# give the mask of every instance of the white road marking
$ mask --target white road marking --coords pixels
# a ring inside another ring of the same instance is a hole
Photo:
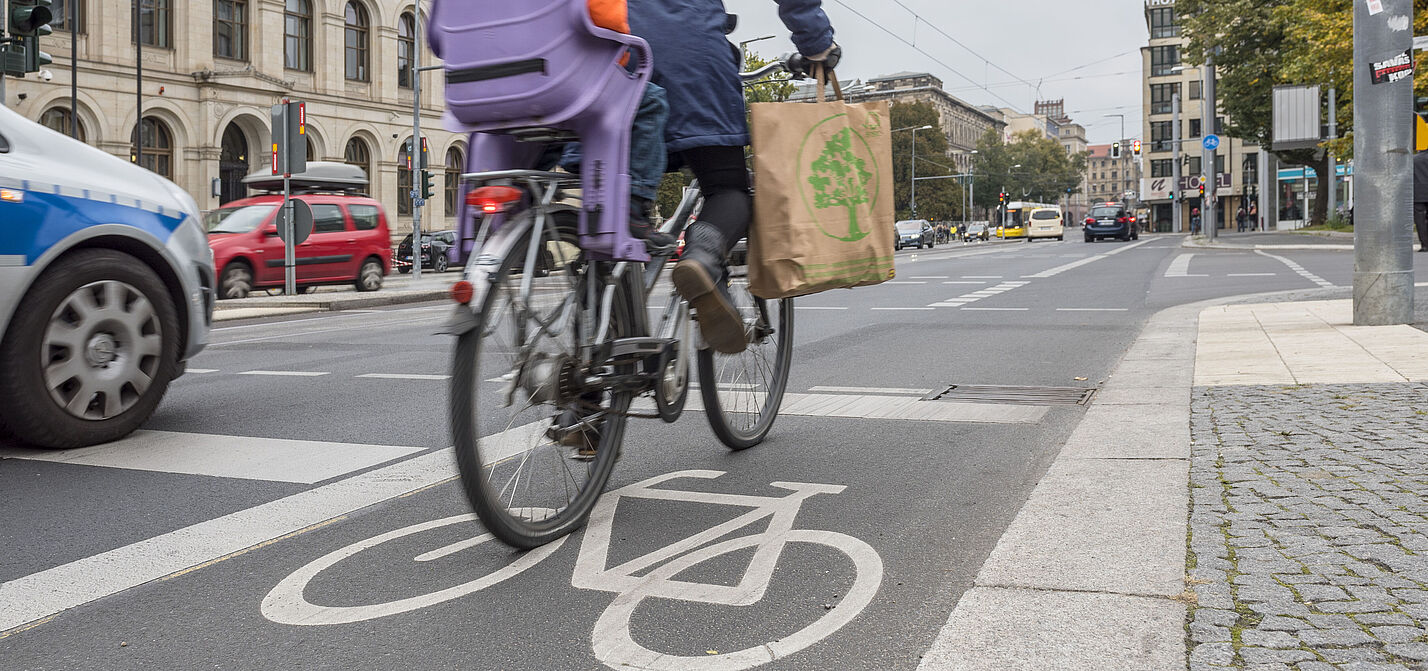
[[[877,311],[928,311],[936,309],[932,307],[874,307],[870,310]]]
[[[915,280],[945,280],[949,279],[949,276],[912,276],[908,279]]]
[[[1029,311],[1029,308],[1021,307],[962,307],[961,310],[976,311]]]
[[[1110,251],[1081,259],[1034,274],[1021,276],[1026,279],[1049,278],[1068,271],[1149,243],[1150,239],[1122,246]]]
[[[950,307],[958,307],[981,299],[991,297],[1027,285],[1026,281],[1007,281],[992,287],[982,289],[960,296],[928,305],[929,308]]]
[[[298,377],[316,377],[330,375],[330,372],[298,371],[281,371],[259,370],[251,370],[238,373],[240,375],[269,376]]]
[[[447,380],[451,377],[447,375],[407,374],[368,373],[354,376],[360,378],[403,380],[426,381],[442,381]]]
[[[1276,276],[1277,273],[1270,272],[1268,273],[1230,273],[1226,275],[1229,277],[1261,277]]]
[[[795,305],[795,310],[848,310],[848,307],[818,306],[811,306]]]
[[[891,388],[873,387],[822,386],[821,386],[813,386],[809,392],[820,393],[884,394],[891,395],[925,396],[935,390],[929,389]]]
[[[946,281],[942,284],[953,285],[974,285],[987,284],[987,282],[983,281]]]
[[[929,282],[923,281],[886,281],[881,284],[888,285],[924,285]]]
[[[22,577],[0,584],[0,633],[240,551],[452,478],[456,474],[451,449],[443,449],[273,501]]]
[[[208,374],[215,373],[219,372],[219,369],[193,368],[187,368],[185,372],[195,374]]]
[[[0,450],[0,456],[66,464],[265,481],[311,484],[380,464],[423,449],[416,447],[373,445],[237,436],[140,430],[123,440],[92,447],[61,451],[14,448]]]
[[[1195,255],[1194,253],[1184,253],[1175,257],[1168,266],[1163,276],[1167,278],[1174,277],[1207,277],[1207,275],[1201,274],[1193,274],[1188,273],[1190,263]]]
[[[1334,288],[1335,285],[1305,269],[1298,263],[1288,258],[1267,253],[1262,250],[1255,250],[1255,253],[1282,262],[1291,270],[1298,274],[1302,277],[1316,284],[1322,288]]]
[[[1121,312],[1128,311],[1128,308],[1057,308],[1056,311],[1077,312]]]
[[[979,275],[973,276],[962,276],[963,279],[1001,279],[1004,277],[1002,276]]]

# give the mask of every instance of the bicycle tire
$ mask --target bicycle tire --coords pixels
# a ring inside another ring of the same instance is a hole
[[[708,422],[719,440],[731,450],[743,450],[762,443],[776,419],[787,384],[792,355],[794,311],[792,299],[766,300],[748,293],[747,284],[734,282],[729,289],[736,308],[745,313],[752,311],[757,321],[767,314],[772,332],[755,338],[744,352],[727,356],[705,348],[697,353],[701,397]]]
[[[609,479],[618,455],[633,394],[627,390],[600,393],[598,421],[587,419],[600,439],[593,458],[575,460],[575,449],[564,445],[547,431],[564,411],[587,412],[578,403],[590,404],[587,395],[568,401],[532,404],[533,396],[504,408],[526,405],[513,418],[484,416],[480,386],[506,377],[507,394],[524,395],[524,391],[509,378],[519,378],[510,365],[528,366],[517,353],[504,368],[497,363],[504,351],[495,338],[504,325],[511,327],[522,347],[541,337],[542,329],[529,318],[517,316],[510,325],[501,324],[507,308],[516,304],[497,305],[512,290],[519,291],[519,270],[527,271],[548,297],[560,297],[550,323],[561,318],[556,312],[575,313],[568,354],[579,365],[579,353],[583,351],[578,320],[594,312],[580,304],[586,282],[608,282],[607,264],[586,262],[571,250],[579,249],[575,216],[557,214],[543,236],[542,250],[532,268],[525,268],[530,236],[513,246],[490,279],[492,284],[477,315],[479,326],[459,336],[454,350],[449,400],[449,417],[462,489],[482,523],[494,536],[514,548],[529,549],[544,545],[582,527]],[[618,285],[611,312],[611,338],[635,334],[627,291]],[[565,497],[562,505],[553,486],[549,492],[532,492],[538,464],[533,460],[553,461],[565,470],[554,470]],[[522,511],[554,511],[542,519],[529,519]],[[526,493],[533,498],[517,506],[523,474]],[[496,476],[514,471],[501,485]],[[530,449],[512,453],[523,442]],[[532,291],[532,304],[541,295]],[[576,471],[583,471],[583,481],[577,479]]]

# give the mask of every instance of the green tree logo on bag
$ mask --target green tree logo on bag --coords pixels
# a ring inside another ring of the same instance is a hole
[[[880,183],[876,158],[864,137],[853,128],[845,125],[822,143],[821,152],[810,161],[808,155],[815,151],[822,134],[829,131],[828,124],[835,122],[848,123],[847,114],[838,114],[820,122],[807,134],[800,150],[799,166],[805,166],[806,179],[800,179],[802,195],[811,216],[825,235],[838,240],[852,242],[866,238],[870,232],[859,227],[859,211],[870,207],[877,202]]]

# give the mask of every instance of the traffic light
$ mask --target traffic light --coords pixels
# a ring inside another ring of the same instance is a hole
[[[53,13],[51,9],[52,0],[10,0],[8,19],[9,32],[14,36],[21,37],[36,37],[51,34],[52,31],[48,24],[53,20]]]
[[[1003,205],[1007,204],[1008,200],[1008,196],[1007,192],[1003,191],[999,193],[999,199],[998,201],[999,205]]]
[[[424,169],[421,172],[421,197],[426,200],[431,200],[434,196],[434,181],[432,171]]]
[[[1132,141],[1131,147],[1134,156],[1139,157],[1141,153],[1142,149],[1142,142],[1138,139]]]
[[[1205,185],[1202,179],[1198,188],[1199,192],[1199,197],[1203,199],[1205,195]]]
[[[1112,144],[1111,153],[1111,158],[1116,159],[1121,158],[1121,144],[1118,140]]]

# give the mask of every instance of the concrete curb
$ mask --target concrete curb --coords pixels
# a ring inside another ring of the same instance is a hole
[[[313,294],[288,298],[280,297],[271,298],[263,297],[220,301],[215,307],[214,321],[223,321],[279,315],[369,308],[444,300],[448,295],[448,290],[444,288],[425,290],[401,290],[354,295],[348,294]]]
[[[1325,250],[1329,251],[1342,250],[1353,250],[1354,246],[1350,244],[1258,244],[1251,245],[1203,242],[1193,238],[1186,238],[1182,243],[1182,248],[1203,249],[1252,250]]]

